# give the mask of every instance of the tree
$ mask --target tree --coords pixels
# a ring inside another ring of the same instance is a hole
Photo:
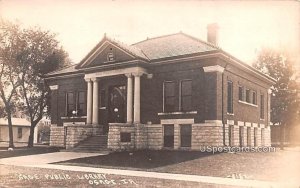
[[[22,69],[21,75],[19,92],[24,100],[20,102],[20,107],[22,107],[25,113],[29,118],[31,123],[29,140],[28,141],[28,147],[32,147],[34,138],[34,131],[36,126],[46,113],[45,109],[48,103],[47,101],[49,98],[49,88],[43,81],[43,76],[48,73],[69,64],[68,57],[67,53],[59,46],[59,42],[55,39],[55,35],[48,31],[43,31],[39,28],[32,28],[30,29],[23,29],[23,35],[27,45],[23,48]]]
[[[18,96],[17,88],[19,87],[20,83],[20,71],[21,71],[19,59],[23,46],[25,45],[20,36],[20,30],[19,26],[11,23],[0,20],[0,97],[4,106],[4,114],[7,118],[8,122],[9,134],[9,147],[13,148],[14,146],[13,140],[12,119],[12,113],[15,107],[15,100]]]
[[[55,39],[55,35],[48,31],[42,31],[39,27],[26,29],[20,27],[20,25],[2,21],[1,23],[0,40],[0,59],[1,63],[0,68],[0,96],[4,104],[5,113],[8,119],[9,131],[9,147],[13,147],[13,136],[11,119],[13,110],[18,106],[18,110],[22,109],[29,118],[31,123],[30,134],[28,142],[29,147],[33,147],[33,141],[34,129],[45,114],[45,108],[47,104],[47,100],[49,93],[49,88],[43,82],[43,75],[62,67],[67,64],[70,64],[67,53],[60,47],[59,42]]]
[[[299,85],[296,81],[294,66],[292,61],[288,54],[284,52],[277,51],[273,49],[262,49],[258,55],[257,59],[253,66],[264,73],[274,78],[277,82],[271,87],[272,92],[271,99],[271,121],[273,125],[277,123],[280,127],[281,133],[281,147],[283,150],[284,137],[285,133],[284,133],[287,128],[291,128],[298,121],[296,120],[299,116],[299,101],[297,98],[297,92],[299,88]]]

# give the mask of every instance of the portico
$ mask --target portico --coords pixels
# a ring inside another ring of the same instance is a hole
[[[128,68],[115,70],[111,70],[85,74],[85,80],[87,83],[87,115],[86,124],[99,125],[99,119],[101,119],[101,115],[99,118],[99,88],[101,88],[101,79],[113,76],[123,75],[127,77],[126,98],[126,119],[127,123],[140,123],[140,96],[141,88],[140,90],[141,85],[140,78],[143,74],[148,74],[145,68],[139,67],[132,67]]]

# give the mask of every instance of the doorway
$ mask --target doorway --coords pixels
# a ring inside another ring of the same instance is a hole
[[[124,85],[119,85],[117,86],[110,86],[109,89],[108,102],[109,100],[108,109],[108,123],[125,123],[126,119],[126,86]]]

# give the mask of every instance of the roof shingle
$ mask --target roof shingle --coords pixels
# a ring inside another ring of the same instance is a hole
[[[154,60],[163,58],[172,57],[191,54],[216,50],[219,49],[211,44],[210,44],[190,36],[182,33],[179,33],[171,35],[163,36],[142,41],[132,45],[133,46],[138,48],[142,50],[147,57],[151,60]]]

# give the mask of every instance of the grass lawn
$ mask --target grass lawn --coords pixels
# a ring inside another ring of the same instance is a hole
[[[227,153],[223,153],[215,154],[199,152],[179,151],[136,151],[134,152],[117,152],[104,156],[100,156],[77,159],[61,162],[58,164],[68,165],[83,166],[111,168],[125,169],[149,171],[172,173],[189,174],[208,176],[223,177],[231,176],[234,174],[239,175],[239,174],[243,175],[245,179],[250,179],[274,181],[280,180],[291,181],[298,180],[300,176],[300,151],[279,151],[271,153],[239,153],[235,154]]]
[[[16,148],[12,151],[7,151],[7,148],[0,148],[0,150],[4,150],[2,151],[0,151],[0,159],[3,158],[13,157],[22,156],[38,154],[49,153],[54,152],[58,152],[59,150],[58,148],[41,146],[39,147],[34,147],[30,148],[24,147]]]
[[[129,169],[144,170],[156,168],[163,166],[175,164],[211,155],[213,155],[208,153],[194,152],[169,151],[154,151],[145,150],[141,151],[127,152],[128,151],[120,152],[115,152],[108,155],[84,158],[73,160],[66,161],[63,163],[68,163],[81,164],[90,166],[105,166],[113,168],[124,169]]]

